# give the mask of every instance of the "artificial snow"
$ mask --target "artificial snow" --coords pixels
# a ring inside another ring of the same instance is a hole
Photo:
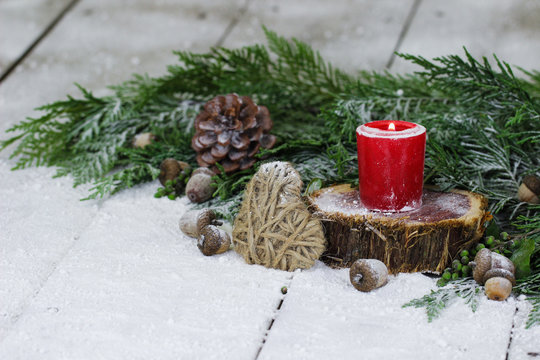
[[[183,235],[178,227],[178,220],[190,205],[185,197],[175,201],[153,198],[157,181],[122,192],[103,201],[77,201],[85,191],[71,188],[69,178],[51,179],[52,169],[32,169],[15,172],[7,171],[11,163],[2,160],[0,167],[3,197],[1,225],[1,309],[0,358],[50,359],[67,358],[253,359],[261,347],[259,359],[315,359],[319,358],[408,359],[429,359],[435,355],[443,359],[504,359],[516,304],[514,299],[499,303],[482,299],[478,312],[474,313],[459,299],[432,323],[428,323],[423,309],[402,308],[403,304],[436,288],[435,280],[420,274],[402,274],[391,276],[388,284],[369,293],[360,293],[350,284],[348,269],[335,270],[318,261],[312,269],[290,273],[247,264],[233,251],[210,257],[203,256],[196,246],[197,240]],[[284,297],[279,289],[288,286],[289,293]],[[273,318],[275,322],[269,332],[268,327]],[[491,336],[484,336],[487,328]]]
[[[388,284],[369,293],[360,293],[349,282],[348,269],[334,270],[318,261],[312,269],[290,273],[247,264],[233,251],[206,258],[196,247],[197,240],[183,235],[178,228],[178,220],[190,205],[185,198],[174,201],[153,198],[158,182],[138,186],[101,201],[78,201],[88,194],[88,187],[72,188],[71,177],[52,179],[55,169],[35,168],[12,172],[14,160],[7,160],[13,145],[0,154],[0,359],[255,359],[303,359],[505,359],[512,325],[515,325],[508,359],[528,359],[540,350],[540,327],[524,330],[530,304],[523,299],[494,302],[484,298],[475,314],[459,299],[439,318],[428,324],[424,309],[402,308],[403,303],[436,289],[435,280],[420,274],[402,274],[391,276]],[[108,92],[104,86],[129,79],[131,73],[163,74],[166,65],[177,61],[172,49],[206,51],[240,13],[245,1],[213,2],[161,0],[157,2],[96,0],[80,2],[0,86],[0,139],[6,139],[5,129],[28,116],[36,116],[33,108],[78,92],[73,83],[77,82],[101,95]],[[260,23],[272,24],[283,35],[301,36],[349,70],[384,68],[412,2],[334,3],[253,2],[224,44],[228,46],[250,43],[262,41]],[[2,67],[11,62],[44,27],[25,35],[11,21],[1,21],[4,44]],[[18,20],[6,7],[18,7],[29,16],[23,18],[23,26],[37,26],[28,2],[2,1],[3,20]],[[39,1],[39,15],[44,8],[53,9],[51,1]],[[327,31],[331,41],[321,41],[317,34]],[[370,11],[350,11],[352,7],[368,6]],[[284,285],[290,291],[284,296],[280,291]],[[204,22],[192,14],[205,14]],[[377,24],[384,19],[384,32]],[[461,11],[467,7],[455,5]]]
[[[331,187],[320,191],[317,196],[313,199],[314,203],[322,212],[327,213],[337,213],[345,215],[358,216],[364,216],[369,215],[370,211],[362,205],[358,198],[358,200],[347,198],[342,198],[340,197],[338,201]]]

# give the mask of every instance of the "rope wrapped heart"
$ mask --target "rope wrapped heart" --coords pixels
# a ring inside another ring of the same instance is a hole
[[[262,165],[246,187],[243,202],[234,223],[233,238],[235,249],[250,264],[259,264],[267,267],[290,271],[310,268],[325,250],[326,242],[320,221],[312,217],[301,197],[302,182],[299,173],[287,162],[273,162]]]

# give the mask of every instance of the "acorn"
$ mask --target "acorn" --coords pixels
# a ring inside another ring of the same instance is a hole
[[[376,259],[357,259],[350,268],[349,276],[350,274],[350,280],[353,286],[358,290],[363,292],[367,292],[380,287],[386,284],[388,280],[388,270],[384,263]]]
[[[488,279],[485,283],[485,292],[488,298],[492,300],[503,301],[508,298],[512,290],[512,282],[504,277],[493,277]]]
[[[145,133],[136,134],[132,142],[133,147],[142,149],[151,144],[156,139],[155,135],[149,132]]]
[[[231,239],[229,234],[225,230],[221,229],[214,225],[208,225],[203,227],[199,234],[197,246],[205,256],[209,256],[223,253],[229,250],[231,243]]]
[[[208,225],[214,225],[218,226],[223,224],[224,223],[216,219],[216,215],[214,211],[210,209],[204,209],[199,212],[199,213],[196,220],[196,224],[199,234],[202,230],[202,229]]]
[[[183,171],[189,168],[190,166],[188,163],[171,158],[166,158],[168,159],[163,160],[160,165],[160,169],[159,180],[162,185],[165,186],[167,181],[176,179],[180,174]]]
[[[186,235],[190,237],[197,238],[199,234],[197,223],[197,219],[200,212],[200,210],[191,210],[193,211],[188,211],[183,214],[179,221],[179,226],[181,231]]]
[[[222,225],[222,221],[216,220],[216,216],[214,211],[210,209],[203,209],[201,210],[194,210],[186,212],[180,219],[179,224],[181,231],[186,235],[194,238],[198,238],[201,231],[205,226],[210,225]]]
[[[498,277],[502,277],[508,279],[512,285],[515,285],[515,267],[511,260],[486,248],[482,248],[477,254],[473,262],[468,263],[473,269],[473,279],[481,285],[491,278]]]
[[[212,177],[214,174],[210,169],[202,167],[195,170],[191,176],[186,186],[186,195],[192,202],[199,203],[209,200],[212,196],[214,189],[212,185]]]
[[[532,175],[528,175],[523,178],[523,180],[518,190],[518,199],[522,202],[526,202],[532,204],[540,204],[540,178],[536,176]]]

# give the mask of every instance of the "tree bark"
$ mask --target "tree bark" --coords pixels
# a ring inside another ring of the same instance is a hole
[[[463,249],[468,249],[478,241],[485,229],[484,224],[490,216],[486,211],[488,201],[484,196],[471,192],[456,190],[447,193],[428,190],[424,190],[422,208],[413,211],[397,213],[386,213],[370,211],[362,207],[358,191],[345,184],[319,190],[308,197],[310,208],[316,217],[322,220],[328,247],[321,259],[329,264],[338,267],[350,267],[354,261],[360,258],[373,258],[384,262],[390,273],[427,271],[442,272]]]

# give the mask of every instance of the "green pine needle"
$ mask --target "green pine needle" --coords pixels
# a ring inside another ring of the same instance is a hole
[[[137,75],[125,83],[110,87],[110,94],[99,98],[79,85],[81,97],[71,97],[40,107],[41,117],[27,119],[9,129],[15,135],[0,142],[0,150],[15,146],[11,156],[16,159],[15,169],[37,166],[56,166],[58,176],[71,175],[75,185],[93,183],[88,199],[96,199],[157,178],[161,161],[169,157],[188,162],[196,168],[195,153],[191,147],[195,119],[203,104],[215,96],[230,93],[249,96],[258,104],[268,107],[274,123],[272,133],[278,138],[274,149],[259,151],[259,165],[241,172],[217,176],[215,194],[210,204],[231,220],[238,209],[244,187],[262,161],[289,161],[299,170],[305,185],[318,178],[317,186],[358,182],[355,128],[366,122],[383,119],[401,119],[423,124],[428,130],[425,181],[442,189],[461,188],[481,193],[489,197],[489,209],[496,216],[497,226],[515,236],[525,236],[540,227],[540,206],[522,203],[516,199],[517,188],[526,174],[540,174],[540,72],[522,71],[528,79],[517,78],[510,66],[494,57],[494,66],[485,58],[477,60],[465,49],[464,56],[452,55],[429,60],[422,57],[404,54],[399,56],[420,66],[422,71],[404,76],[363,71],[354,76],[333,67],[308,45],[296,39],[286,39],[265,28],[267,45],[254,45],[238,49],[216,48],[204,54],[177,52],[179,63],[169,66],[165,75],[154,78]],[[529,285],[527,296],[540,296],[539,280],[540,266],[536,267],[539,255],[536,250],[531,257],[532,275],[523,283]],[[156,141],[143,149],[133,149],[132,143],[134,136],[149,131],[157,137]],[[434,292],[432,316],[450,300],[449,294]]]
[[[428,294],[418,299],[414,299],[402,306],[406,307],[425,308],[428,320],[429,323],[440,316],[444,309],[445,309],[457,299],[461,297],[474,313],[477,310],[479,302],[479,296],[481,288],[475,281],[469,278],[464,279],[456,280],[451,282],[445,286],[435,291],[433,290]]]

